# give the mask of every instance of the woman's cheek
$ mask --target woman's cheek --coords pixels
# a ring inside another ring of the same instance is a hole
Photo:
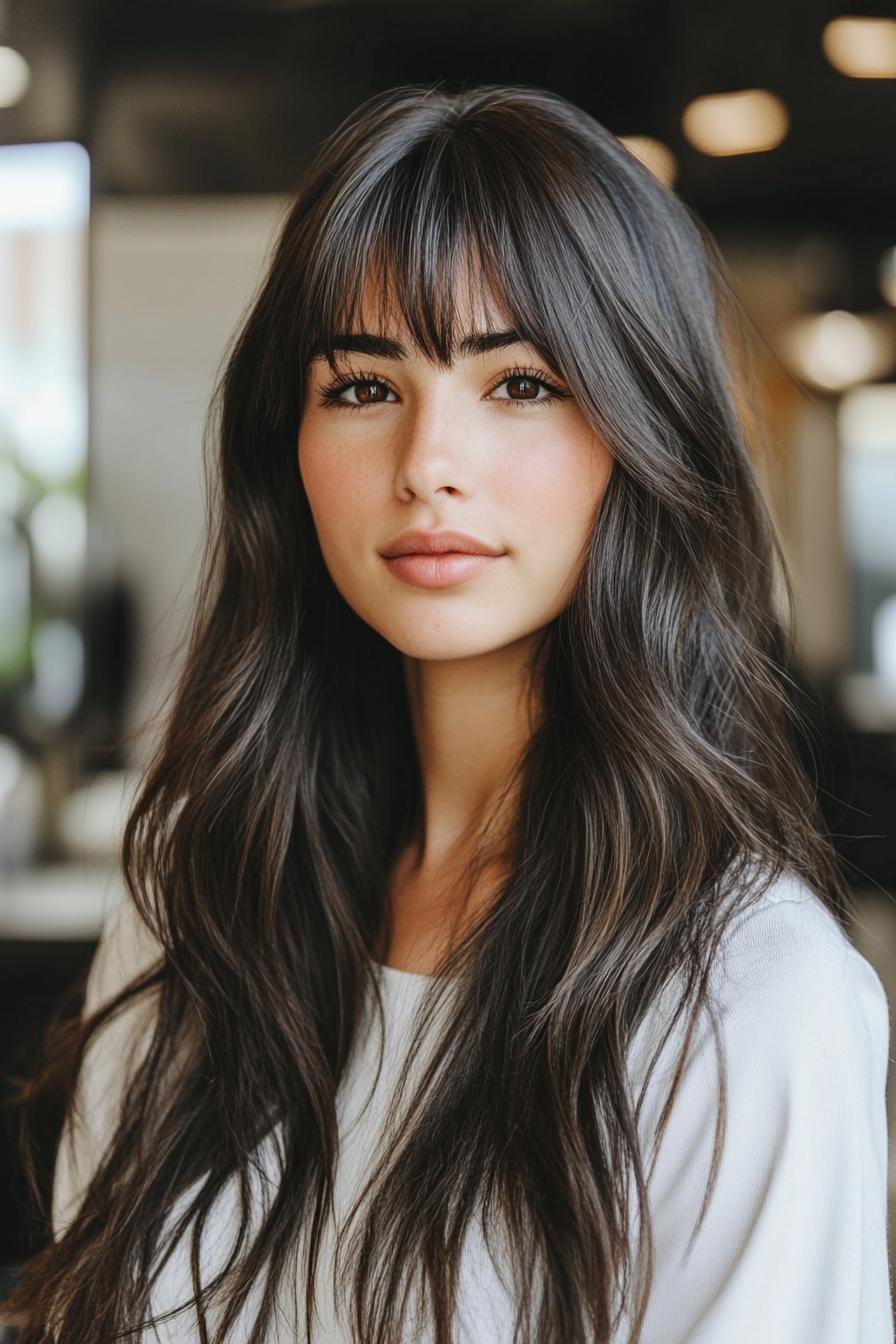
[[[336,450],[330,450],[323,444],[310,440],[300,442],[299,460],[302,482],[318,528],[328,530],[339,523],[341,513],[345,510],[347,502],[346,490],[351,486],[351,475],[348,461]]]
[[[572,521],[587,511],[592,488],[590,474],[584,467],[580,454],[556,452],[530,455],[528,459],[517,458],[514,468],[505,473],[499,497],[502,503],[512,501],[513,516],[544,525],[549,521],[568,527]]]

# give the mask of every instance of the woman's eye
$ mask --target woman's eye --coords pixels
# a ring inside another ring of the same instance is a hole
[[[365,406],[378,404],[386,401],[392,389],[379,379],[365,377],[344,382],[324,390],[323,398],[325,402],[338,404],[356,409]],[[351,392],[355,396],[347,396]]]
[[[501,388],[507,388],[508,396],[497,396],[496,400],[511,401],[521,404],[551,401],[557,395],[561,395],[560,390],[533,375],[525,374],[516,374],[505,376],[495,389],[496,393]]]
[[[570,394],[549,380],[546,376],[527,370],[506,370],[487,398],[525,409],[544,405],[557,399],[566,397]],[[397,399],[393,388],[379,377],[356,372],[350,377],[346,376],[322,390],[321,398],[323,405],[356,410]],[[506,389],[507,395],[498,395],[501,389]]]

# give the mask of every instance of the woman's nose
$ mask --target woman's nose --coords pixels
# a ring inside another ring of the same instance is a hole
[[[440,489],[469,490],[476,459],[475,441],[476,431],[470,416],[456,396],[452,398],[447,388],[421,398],[397,430],[399,437],[396,474],[398,484],[419,494],[426,494]]]

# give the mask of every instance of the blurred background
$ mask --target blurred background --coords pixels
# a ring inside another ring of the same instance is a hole
[[[0,0],[0,1072],[27,1065],[44,1022],[65,987],[90,960],[103,919],[122,894],[115,858],[123,815],[153,739],[145,725],[175,683],[190,612],[203,527],[202,426],[223,349],[254,291],[290,190],[319,141],[367,95],[400,82],[527,82],[557,90],[598,116],[705,220],[718,240],[752,324],[758,407],[769,428],[769,451],[761,469],[795,585],[802,696],[821,747],[807,743],[826,819],[860,903],[852,938],[896,994],[896,143],[896,10],[892,4],[753,0],[558,0],[545,4],[213,0]],[[11,1126],[4,1113],[0,1157],[0,1283],[43,1233],[27,1226]]]

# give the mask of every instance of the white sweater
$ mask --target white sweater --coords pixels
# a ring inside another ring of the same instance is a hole
[[[729,925],[714,970],[728,1087],[727,1128],[718,1179],[705,1220],[688,1257],[684,1255],[705,1192],[713,1145],[718,1086],[715,1044],[708,1023],[691,1044],[688,1063],[649,1185],[655,1252],[654,1280],[640,1344],[894,1344],[886,1209],[888,1141],[885,1096],[889,1058],[889,1009],[880,979],[815,895],[796,878],[786,877]],[[374,1017],[359,1043],[339,1094],[340,1153],[336,1195],[337,1218],[343,1215],[381,1140],[386,1101],[427,978],[381,966],[386,1035],[382,1074],[371,1093],[377,1046]],[[67,1125],[57,1161],[53,1195],[54,1231],[58,1236],[77,1204],[109,1129],[134,1024],[124,1014],[97,1039],[78,1080],[85,1124],[73,1134]],[[475,1223],[464,1246],[456,1344],[510,1344],[512,1313],[506,1289]],[[87,1006],[103,1001],[151,955],[149,937],[129,903],[110,915],[91,970]],[[203,1246],[203,1273],[216,1271],[231,1246],[238,1198],[232,1182],[219,1197]],[[681,1040],[677,1026],[653,1072],[639,1124],[646,1159]],[[152,1312],[171,1309],[191,1296],[185,1243],[173,1257],[156,1287]],[[353,1344],[332,1289],[324,1291],[313,1344]],[[630,1073],[636,1088],[664,1023],[661,1000],[632,1042]],[[185,1344],[197,1338],[194,1311],[185,1311],[142,1335],[143,1343]],[[303,1334],[291,1324],[289,1291],[269,1342],[296,1344]],[[259,1170],[276,1180],[276,1132],[259,1147]],[[229,1338],[237,1344],[247,1338],[262,1284]],[[328,1284],[333,1228],[324,1244],[319,1283]],[[259,1207],[269,1189],[258,1176],[255,1189]],[[628,1344],[624,1330],[610,1344]]]

